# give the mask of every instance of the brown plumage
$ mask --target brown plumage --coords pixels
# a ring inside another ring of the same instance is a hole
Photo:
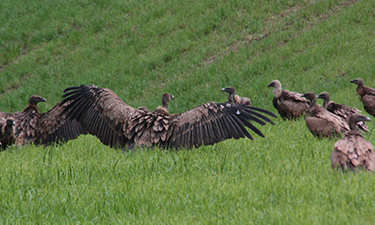
[[[359,114],[354,114],[349,117],[349,124],[351,131],[348,132],[343,139],[337,141],[331,155],[331,163],[332,169],[342,169],[343,171],[349,169],[355,171],[360,168],[365,169],[371,171],[375,171],[375,157],[374,148],[372,144],[364,139],[358,129],[356,125],[357,121],[370,121],[370,118]]]
[[[253,125],[248,121],[251,120],[265,126],[266,122],[273,123],[269,118],[259,113],[260,112],[265,113],[271,116],[276,116],[266,110],[234,103],[216,103],[210,102],[199,106],[186,112],[179,114],[169,114],[158,110],[151,112],[146,107],[134,108],[128,105],[124,102],[111,90],[93,86],[82,85],[77,87],[66,88],[63,102],[71,101],[71,104],[65,110],[71,119],[75,119],[80,122],[85,129],[90,133],[98,137],[103,143],[112,147],[127,147],[131,149],[135,147],[147,147],[158,146],[162,148],[171,148],[176,149],[183,148],[190,149],[194,147],[198,147],[202,145],[210,145],[231,138],[237,139],[247,137],[253,139],[245,127],[248,127],[263,138],[263,134]]]
[[[359,96],[360,96],[364,106],[364,108],[366,111],[367,112],[373,116],[375,116],[375,89],[368,87],[364,86],[364,83],[362,79],[361,78],[357,78],[350,81],[352,83],[358,84],[357,85],[357,89],[356,89]]]
[[[332,113],[343,118],[346,121],[348,121],[348,118],[352,115],[356,113],[356,114],[360,114],[361,111],[359,109],[353,108],[343,104],[336,103],[332,101],[330,101],[330,97],[329,93],[325,92],[322,92],[316,97],[324,100],[323,105],[323,107]],[[367,124],[363,121],[358,121],[357,126],[363,130],[364,131],[368,132],[368,128]]]
[[[220,91],[224,91],[229,93],[228,100],[228,102],[234,103],[247,105],[250,106],[252,105],[250,99],[245,97],[241,97],[237,95],[234,87],[228,87],[224,88]]]
[[[279,80],[275,80],[273,81],[266,86],[269,87],[274,87],[273,94],[274,94],[273,103],[274,107],[278,110],[278,112],[283,119],[289,119],[294,120],[305,114],[309,108],[309,103],[307,99],[300,96],[302,95],[296,92],[292,92],[288,90],[284,90],[281,88],[281,84]]]
[[[10,117],[6,118],[0,118],[0,129],[1,127],[0,134],[0,141],[1,147],[4,151],[7,147],[8,146],[14,144],[15,141],[14,130],[15,123],[14,118]]]
[[[310,100],[310,105],[309,109],[307,113],[310,116],[306,118],[306,124],[311,133],[315,136],[320,138],[327,137],[331,138],[341,133],[345,133],[349,131],[349,126],[344,119],[328,111],[321,106],[316,104],[317,96],[311,92],[306,93],[302,96]]]
[[[45,102],[45,99],[36,95],[30,96],[29,104],[22,112],[8,113],[0,112],[0,118],[4,118],[13,117],[15,122],[15,145],[21,146],[30,143],[47,145],[48,144],[59,142],[64,142],[76,138],[81,134],[85,134],[87,133],[77,121],[73,120],[67,120],[65,115],[61,113],[69,103],[55,105],[50,111],[43,113],[39,113],[37,105],[40,102]]]

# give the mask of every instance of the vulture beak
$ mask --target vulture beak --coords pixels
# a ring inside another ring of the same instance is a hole
[[[171,95],[171,99],[174,99],[174,97],[175,96]]]
[[[15,121],[12,121],[12,125],[15,126],[16,125]]]
[[[349,82],[353,83],[356,83],[356,79],[354,79]]]
[[[368,117],[365,117],[364,115],[363,120],[364,121],[370,121],[372,120]]]
[[[38,100],[41,102],[46,102],[46,99],[42,97]]]
[[[301,97],[306,97],[306,95],[304,94],[302,94]]]
[[[317,98],[321,98],[321,94],[320,93],[317,97]]]
[[[272,83],[270,83],[266,86],[268,87],[272,87]]]
[[[226,91],[226,88],[222,88],[221,91]]]

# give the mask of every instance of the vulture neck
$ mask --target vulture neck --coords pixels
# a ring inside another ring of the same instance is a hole
[[[282,89],[281,88],[281,84],[277,84],[279,83],[275,84],[273,92],[274,96],[277,98],[281,96]]]
[[[364,86],[364,82],[363,81],[359,81],[358,84],[357,88],[357,92],[359,92],[360,89]]]
[[[38,113],[38,109],[37,105],[31,104],[30,104],[22,111],[25,112],[29,112],[36,113],[34,112]]]
[[[169,101],[167,99],[163,98],[162,99],[162,107],[158,108],[161,109],[167,113],[169,113],[169,108],[168,110],[169,105]]]
[[[235,94],[235,92],[234,92],[230,94],[228,98],[228,101],[231,102],[235,102],[234,98]]]
[[[314,97],[310,100],[310,109],[314,107],[316,104],[317,99],[318,98]]]
[[[328,97],[324,98],[323,106],[326,110],[327,109],[330,99],[330,97],[326,98]]]

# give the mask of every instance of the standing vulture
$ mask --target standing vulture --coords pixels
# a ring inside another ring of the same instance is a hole
[[[274,114],[263,109],[234,103],[216,103],[210,102],[199,106],[193,109],[180,114],[175,114],[163,113],[158,110],[151,112],[146,107],[134,108],[128,105],[124,102],[111,90],[94,86],[81,85],[76,87],[70,87],[65,90],[64,99],[61,103],[70,102],[70,104],[65,111],[68,115],[70,119],[75,119],[80,122],[85,129],[90,133],[98,137],[103,143],[112,147],[127,147],[130,149],[137,147],[147,147],[158,146],[162,148],[169,148],[176,149],[183,148],[190,149],[194,147],[198,147],[202,145],[210,145],[231,138],[237,139],[247,137],[251,139],[253,138],[245,128],[248,127],[260,136],[264,137],[261,131],[256,128],[249,120],[254,121],[264,126],[268,122],[274,124],[269,118],[259,113],[260,112],[276,117]]]
[[[363,138],[356,125],[357,121],[370,121],[370,118],[359,114],[355,114],[349,117],[349,124],[351,131],[348,132],[343,139],[337,141],[331,155],[331,161],[332,169],[337,169],[341,168],[343,171],[349,169],[355,172],[357,168],[362,168],[371,171],[375,171],[375,154],[373,145],[368,141]]]
[[[320,138],[325,137],[333,138],[332,137],[341,133],[345,133],[349,130],[349,126],[344,119],[328,111],[321,106],[316,104],[317,96],[311,92],[306,93],[302,96],[310,100],[310,105],[309,109],[307,113],[310,116],[306,118],[306,124],[311,133],[315,136]]]
[[[0,134],[0,144],[2,149],[5,150],[8,145],[10,145],[14,144],[15,140],[14,133],[14,129],[15,123],[13,118],[12,117],[8,117],[7,119],[0,117],[0,129],[1,127]]]
[[[318,98],[320,98],[324,100],[323,105],[323,107],[332,113],[343,118],[346,121],[348,121],[348,118],[352,115],[356,113],[359,114],[361,111],[359,109],[353,108],[343,104],[336,103],[332,101],[330,101],[330,97],[329,93],[325,92],[323,92],[318,95]],[[368,128],[367,124],[363,121],[358,121],[357,126],[363,130],[364,131],[368,132]]]
[[[300,96],[302,95],[296,92],[292,92],[288,90],[284,90],[281,88],[281,84],[279,80],[275,80],[273,81],[266,86],[269,87],[274,87],[273,94],[274,94],[273,103],[274,107],[278,110],[278,112],[283,119],[287,119],[294,120],[305,114],[304,113],[309,109],[309,103],[307,99]]]
[[[8,113],[0,112],[0,118],[14,117],[15,129],[14,133],[15,139],[15,144],[19,146],[25,145],[29,143],[39,144],[43,144],[45,145],[57,142],[65,142],[71,139],[75,139],[81,134],[85,134],[87,133],[77,121],[67,119],[65,115],[61,113],[69,103],[62,104],[58,104],[49,111],[45,113],[39,113],[37,105],[40,102],[45,102],[45,99],[36,95],[30,96],[29,104],[22,112]]]
[[[240,104],[242,104],[246,105],[251,106],[251,102],[249,98],[243,97],[239,97],[241,96],[236,95],[235,88],[233,87],[227,87],[225,88],[224,88],[220,91],[224,91],[229,93],[228,100],[228,102]]]
[[[357,90],[358,95],[360,95],[362,101],[364,106],[364,108],[366,111],[367,112],[373,116],[375,116],[375,89],[369,87],[365,87],[364,84],[363,80],[361,78],[357,78],[350,81],[352,83],[354,83],[358,85],[356,90]]]

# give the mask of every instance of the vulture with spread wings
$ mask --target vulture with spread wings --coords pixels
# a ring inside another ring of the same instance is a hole
[[[45,102],[45,99],[36,95],[32,95],[29,100],[29,105],[21,112],[8,113],[4,112],[0,112],[0,119],[14,118],[15,125],[14,129],[15,145],[20,146],[25,145],[30,143],[48,145],[48,144],[64,142],[68,141],[68,140],[77,138],[81,134],[88,134],[77,121],[73,120],[67,119],[65,114],[62,113],[66,106],[69,105],[69,101],[64,104],[60,103],[56,105],[49,111],[45,113],[40,113],[37,104],[40,102]]]
[[[111,90],[94,86],[80,85],[82,86],[71,87],[66,89],[62,103],[70,102],[65,111],[70,119],[74,119],[80,122],[85,129],[90,133],[98,137],[103,143],[112,147],[117,147],[133,149],[135,147],[147,147],[158,146],[162,148],[169,148],[176,149],[183,148],[190,149],[194,147],[198,147],[202,145],[210,145],[231,138],[253,138],[245,128],[248,127],[260,136],[264,137],[261,131],[249,121],[253,121],[265,126],[266,122],[273,124],[272,120],[261,113],[276,117],[274,114],[266,110],[235,103],[216,103],[210,102],[199,106],[193,109],[180,114],[171,114],[166,110],[161,110],[149,111],[146,107],[134,108],[128,105],[124,102]]]

